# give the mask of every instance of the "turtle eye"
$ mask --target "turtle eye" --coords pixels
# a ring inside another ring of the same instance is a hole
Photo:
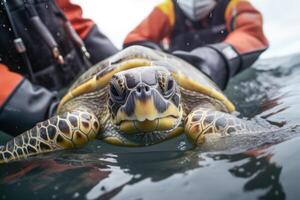
[[[121,102],[125,100],[126,94],[125,90],[123,86],[120,81],[114,81],[110,83],[110,95],[112,99],[113,100]]]
[[[175,84],[174,85],[174,80],[170,78],[169,77],[166,83],[166,85],[165,96],[166,96],[170,97],[173,93],[174,92],[174,88]]]
[[[173,89],[174,85],[174,80],[173,79],[169,79],[167,85],[167,90],[169,91]]]
[[[168,98],[172,95],[174,91],[174,87],[175,85],[174,81],[171,77],[163,76],[161,77],[160,78],[159,84],[162,91],[162,94],[167,98]]]

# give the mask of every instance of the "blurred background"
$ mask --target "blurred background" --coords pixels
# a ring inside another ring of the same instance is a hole
[[[73,2],[81,5],[84,10],[84,16],[91,18],[98,24],[100,28],[113,42],[118,48],[121,48],[124,39],[128,32],[134,28],[143,18],[147,16],[156,4],[162,2],[162,0],[88,0],[73,0]],[[262,56],[262,58],[278,57],[298,52],[300,52],[300,25],[299,0],[249,0],[253,5],[263,13],[264,21],[264,29],[267,37],[270,43],[270,47]]]

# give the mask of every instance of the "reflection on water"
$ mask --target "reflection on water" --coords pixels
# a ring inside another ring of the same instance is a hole
[[[235,162],[239,160],[244,157],[248,159],[248,161],[244,163],[232,167],[229,171],[234,177],[246,179],[248,181],[244,184],[243,188],[245,192],[254,191],[260,189],[265,189],[266,191],[263,195],[258,195],[258,199],[284,199],[285,195],[279,178],[281,173],[282,167],[274,163],[270,162],[272,155],[268,154],[261,153],[256,150],[254,151],[247,152],[243,155],[239,154],[229,155],[217,155],[218,159],[224,159],[230,162]],[[250,157],[247,156],[250,155]]]
[[[58,152],[24,161],[0,166],[0,199],[134,199],[254,199],[296,199],[300,194],[297,183],[300,178],[299,168],[300,138],[300,128],[294,125],[299,124],[300,120],[299,110],[300,84],[300,59],[294,56],[284,58],[259,61],[254,68],[247,71],[234,79],[226,92],[235,103],[242,117],[255,118],[257,123],[274,124],[282,128],[279,132],[257,135],[243,135],[208,141],[206,145],[195,147],[188,142],[184,136],[179,137],[164,143],[144,148],[128,148],[116,147],[97,141],[90,143],[86,148],[75,150]]]

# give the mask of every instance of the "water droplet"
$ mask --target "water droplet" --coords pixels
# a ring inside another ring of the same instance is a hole
[[[220,160],[220,156],[215,156],[215,160]]]
[[[187,146],[186,148],[186,143],[183,141],[181,141],[178,146],[178,150],[184,151],[185,149],[186,151]]]
[[[133,176],[134,179],[138,179],[142,177],[141,174],[137,174]]]
[[[79,192],[77,192],[73,194],[73,198],[78,198],[80,196]]]
[[[45,6],[46,9],[49,9],[47,8],[49,7],[47,3]]]
[[[2,25],[5,29],[6,25],[5,24]]]
[[[12,29],[10,28],[7,30],[12,31]]]
[[[242,173],[245,172],[245,169],[241,167],[239,169],[238,167],[238,172]]]

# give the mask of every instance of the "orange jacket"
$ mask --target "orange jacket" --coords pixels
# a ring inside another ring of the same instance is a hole
[[[267,48],[268,42],[263,32],[263,24],[262,17],[259,11],[254,8],[247,0],[231,0],[228,4],[224,16],[228,33],[228,34],[224,42],[230,44],[241,54]],[[176,15],[174,5],[172,0],[165,0],[164,2],[156,6],[149,16],[142,21],[136,28],[127,35],[124,42],[124,47],[132,43],[146,41],[154,42],[159,44],[162,40],[171,36],[176,20]]]
[[[94,25],[94,23],[92,20],[83,18],[82,15],[82,10],[79,6],[74,4],[69,1],[71,0],[56,0],[57,5],[59,6],[64,13],[67,18],[71,23],[73,27],[80,37],[84,40]],[[16,88],[23,78],[22,76],[16,73],[12,72],[8,70],[8,67],[3,64],[0,63],[0,108],[6,101]],[[1,63],[1,58],[0,61]]]

